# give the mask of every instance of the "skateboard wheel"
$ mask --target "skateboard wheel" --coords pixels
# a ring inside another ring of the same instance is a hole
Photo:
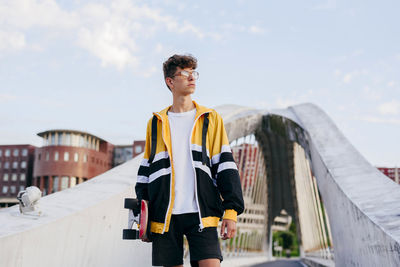
[[[138,239],[139,234],[137,230],[131,229],[123,229],[123,239],[129,240],[130,239]]]
[[[128,209],[132,209],[133,210],[138,208],[138,203],[139,205],[138,199],[129,198],[125,198],[124,201],[124,208]]]

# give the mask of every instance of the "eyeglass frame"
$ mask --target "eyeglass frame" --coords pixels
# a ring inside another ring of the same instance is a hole
[[[183,70],[177,73],[170,77],[172,78],[176,76],[182,76],[188,78],[191,76],[192,76],[194,80],[198,80],[199,76],[199,72],[195,71],[190,72],[185,70]],[[188,73],[186,74],[183,73]]]

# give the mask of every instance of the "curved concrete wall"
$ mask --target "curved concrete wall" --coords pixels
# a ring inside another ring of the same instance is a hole
[[[151,245],[140,241],[122,240],[122,229],[127,227],[128,211],[123,208],[123,201],[125,197],[134,197],[133,186],[136,182],[137,168],[142,157],[138,157],[130,161],[75,187],[43,197],[40,201],[40,207],[44,214],[39,219],[19,215],[18,206],[0,210],[0,266],[102,266],[106,267],[113,266],[151,266]]]
[[[307,130],[311,140],[310,147],[312,167],[325,206],[328,212],[333,239],[336,266],[400,266],[400,187],[385,176],[368,162],[363,157],[348,141],[324,112],[313,104],[304,104],[289,108],[295,116],[295,120]]]

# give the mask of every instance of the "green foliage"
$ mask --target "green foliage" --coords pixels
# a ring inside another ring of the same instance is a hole
[[[282,250],[290,249],[291,251],[291,256],[299,256],[299,249],[296,230],[296,225],[292,222],[288,231],[278,231],[273,233],[273,253],[275,257],[279,254],[274,250],[274,244],[277,240],[279,246],[280,246],[284,249]],[[284,250],[281,255],[285,255]]]

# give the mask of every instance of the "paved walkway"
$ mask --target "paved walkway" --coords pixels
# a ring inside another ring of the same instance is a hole
[[[278,260],[264,263],[250,266],[253,267],[305,267],[307,266],[299,261],[301,260],[295,259],[291,259],[293,260],[288,259],[286,260]]]

